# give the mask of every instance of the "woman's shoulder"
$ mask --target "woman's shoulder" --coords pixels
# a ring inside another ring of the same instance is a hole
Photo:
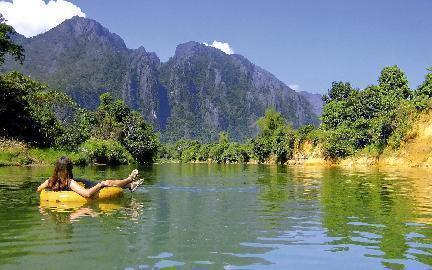
[[[73,183],[77,183],[78,185],[79,181],[79,180],[72,178],[68,180],[68,184],[69,186]]]

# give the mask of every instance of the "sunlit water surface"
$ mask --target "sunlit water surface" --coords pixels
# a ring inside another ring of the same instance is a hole
[[[415,170],[401,171],[350,171],[333,168],[294,168],[283,166],[185,164],[162,164],[140,169],[146,184],[133,194],[126,192],[122,199],[108,202],[97,202],[85,205],[40,204],[38,195],[33,191],[52,171],[52,167],[0,167],[0,269],[252,269],[432,269],[432,181],[430,171]],[[122,178],[128,175],[132,167],[101,167],[74,168],[75,176],[97,180]]]

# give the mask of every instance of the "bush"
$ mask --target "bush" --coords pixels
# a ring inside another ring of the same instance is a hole
[[[110,164],[124,164],[133,163],[134,160],[130,153],[118,142],[114,140],[90,139],[81,145],[80,149],[84,154],[89,162],[97,163]]]
[[[219,163],[220,163],[224,162],[224,158],[223,153],[224,155],[225,147],[228,145],[223,144],[215,143],[209,145],[209,158],[213,161]]]
[[[209,158],[210,146],[208,144],[204,144],[202,145],[201,145],[197,152],[196,159],[199,161],[207,161]]]
[[[80,145],[84,142],[90,138],[92,131],[92,127],[94,126],[95,122],[94,114],[93,113],[83,109],[81,109],[76,112],[74,117],[71,123],[64,124],[62,134],[55,139],[55,144],[58,148],[68,150],[70,151],[77,150]]]
[[[198,159],[198,155],[201,145],[198,141],[194,140],[192,141],[186,141],[186,142],[183,146],[183,147],[180,158],[181,161],[184,162],[196,161]]]
[[[152,126],[146,123],[143,117],[137,112],[132,112],[124,121],[124,125],[121,142],[136,160],[140,163],[149,163],[153,162],[158,150],[160,144],[158,135],[154,131]]]
[[[238,143],[229,143],[228,147],[223,151],[222,157],[223,161],[227,163],[239,163],[248,162],[250,159],[250,154],[248,151],[247,147]]]
[[[343,158],[353,154],[356,151],[355,142],[353,139],[355,136],[355,132],[356,131],[345,125],[342,125],[337,128],[333,130],[329,130],[325,131],[324,135],[323,144],[323,154],[326,159],[333,160],[339,158]]]
[[[261,163],[265,162],[265,160],[269,158],[270,155],[272,150],[270,140],[267,138],[262,137],[258,137],[256,138],[251,140],[253,158],[257,160]]]
[[[250,145],[251,143],[252,156],[260,162],[264,162],[272,156],[276,158],[277,162],[282,163],[292,157],[294,146],[295,135],[291,125],[287,124],[285,120],[280,113],[276,112],[272,107],[266,110],[265,116],[258,119],[257,123],[260,129],[260,132],[255,139],[251,140]]]
[[[387,143],[392,149],[396,149],[400,147],[400,145],[408,139],[407,135],[409,131],[412,127],[412,125],[418,114],[415,108],[416,104],[409,102],[403,102],[400,107],[396,110],[394,119],[392,119],[391,124],[391,133],[388,138]]]
[[[170,160],[175,159],[176,155],[175,146],[172,144],[161,144],[158,149],[157,155],[158,159],[166,160]]]

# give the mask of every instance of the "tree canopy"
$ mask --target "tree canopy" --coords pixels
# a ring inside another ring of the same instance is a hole
[[[12,42],[11,38],[11,34],[12,35],[16,33],[12,26],[6,24],[6,21],[2,14],[0,14],[0,65],[4,63],[5,59],[5,55],[8,54],[12,55],[15,59],[16,60],[22,62],[24,59],[24,50],[21,46],[16,44]]]

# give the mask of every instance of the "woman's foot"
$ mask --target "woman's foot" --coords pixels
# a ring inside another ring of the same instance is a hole
[[[137,178],[139,171],[136,169],[134,169],[128,177],[127,179],[131,181],[133,181]]]
[[[130,188],[128,188],[132,191],[130,192],[134,192],[142,183],[143,185],[144,179],[139,179],[139,180],[131,182],[130,184]]]

